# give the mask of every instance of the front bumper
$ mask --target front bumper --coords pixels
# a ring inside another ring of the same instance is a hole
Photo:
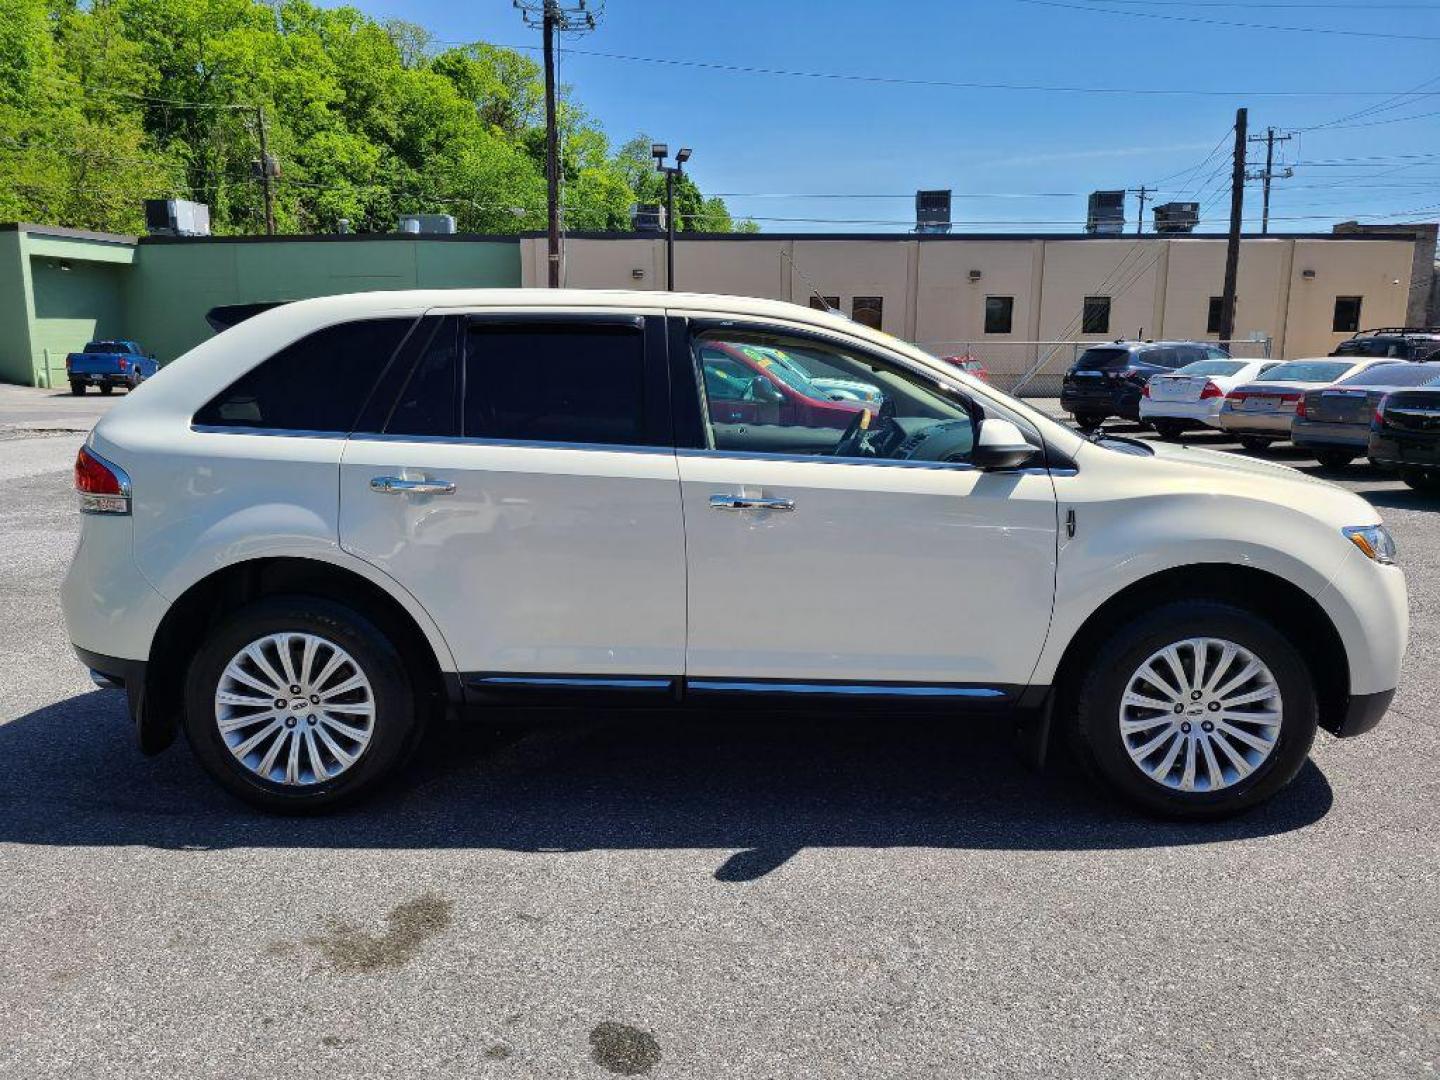
[[[1383,692],[1349,696],[1345,710],[1334,724],[1326,724],[1326,729],[1338,737],[1346,738],[1365,734],[1376,727],[1388,709],[1396,691],[1391,689]]]

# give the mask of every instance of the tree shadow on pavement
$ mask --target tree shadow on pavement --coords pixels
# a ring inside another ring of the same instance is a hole
[[[1313,762],[1274,800],[1250,814],[1219,823],[1187,824],[1149,819],[1106,800],[1079,778],[1034,775],[1016,760],[1005,721],[863,716],[816,718],[698,714],[568,714],[498,740],[490,729],[458,722],[437,726],[403,777],[363,805],[323,817],[285,818],[259,814],[233,800],[204,775],[182,742],[151,759],[135,750],[120,694],[96,691],[55,703],[0,726],[0,843],[73,846],[140,845],[171,849],[250,847],[321,848],[466,848],[558,852],[601,849],[710,848],[726,853],[714,875],[719,882],[754,881],[806,847],[908,847],[998,850],[1073,850],[1143,848],[1221,842],[1283,833],[1319,821],[1333,804],[1331,786]]]

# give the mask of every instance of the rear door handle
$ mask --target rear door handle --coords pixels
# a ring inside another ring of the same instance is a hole
[[[712,494],[709,500],[710,509],[736,511],[755,510],[794,511],[796,506],[793,500],[781,498],[758,498],[720,494]]]
[[[455,483],[443,480],[414,480],[392,476],[377,476],[370,481],[371,489],[380,493],[403,494],[452,494],[455,490]]]

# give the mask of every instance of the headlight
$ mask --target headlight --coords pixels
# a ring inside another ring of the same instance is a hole
[[[1378,525],[1344,527],[1342,531],[1346,537],[1369,558],[1378,563],[1387,565],[1395,563],[1396,545],[1389,531],[1382,525]]]

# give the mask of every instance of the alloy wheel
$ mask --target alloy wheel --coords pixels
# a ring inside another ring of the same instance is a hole
[[[214,695],[214,716],[222,740],[242,767],[261,779],[289,786],[306,786],[331,781],[354,766],[369,746],[375,729],[376,699],[369,678],[352,656],[336,643],[313,633],[279,632],[256,639],[235,654],[223,670]]]
[[[1216,791],[1243,781],[1270,758],[1278,739],[1283,718],[1283,704],[1278,683],[1268,666],[1255,654],[1232,641],[1209,637],[1180,640],[1156,651],[1136,669],[1127,683],[1118,712],[1119,731],[1130,759],[1152,782],[1186,793]]]

